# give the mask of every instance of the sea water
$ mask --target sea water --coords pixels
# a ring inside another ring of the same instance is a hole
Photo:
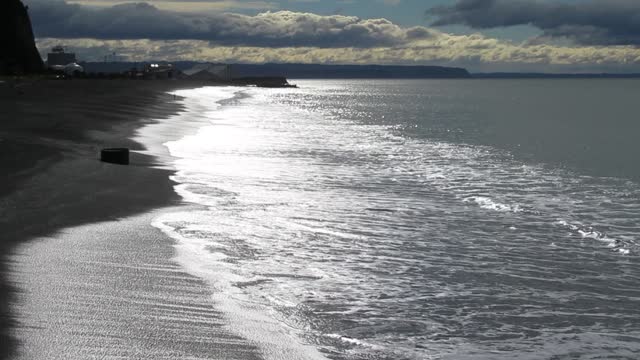
[[[299,89],[272,89],[212,87],[179,91],[186,109],[172,121],[202,124],[196,132],[166,144],[173,158],[178,193],[194,207],[156,219],[154,224],[176,240],[177,261],[188,271],[206,280],[212,291],[212,299],[227,316],[227,327],[261,348],[266,359],[461,359],[640,358],[640,267],[638,242],[640,238],[640,120],[636,113],[640,81],[617,80],[410,80],[394,81],[360,80],[298,81]]]

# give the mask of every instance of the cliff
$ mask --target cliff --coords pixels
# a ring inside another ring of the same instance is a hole
[[[35,45],[34,36],[30,20],[27,9],[20,0],[2,0],[0,3],[0,75],[5,75],[35,73],[40,72],[44,70],[44,65],[42,60]]]

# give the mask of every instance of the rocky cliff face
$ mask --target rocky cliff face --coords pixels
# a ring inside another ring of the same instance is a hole
[[[44,67],[42,60],[36,48],[32,28],[27,9],[20,0],[0,0],[0,74],[5,75],[35,73],[43,71]]]

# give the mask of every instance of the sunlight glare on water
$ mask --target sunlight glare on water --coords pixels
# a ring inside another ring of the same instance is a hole
[[[299,89],[201,89],[181,91],[187,110],[181,117],[206,118],[208,124],[194,134],[166,144],[175,159],[177,190],[187,201],[203,207],[165,216],[154,223],[177,240],[178,260],[185,268],[208,281],[214,290],[214,298],[229,317],[229,327],[262,346],[268,358],[328,357],[334,359],[534,359],[562,356],[594,358],[612,354],[630,358],[640,352],[640,323],[635,299],[640,298],[637,236],[640,229],[640,185],[624,177],[602,177],[538,161],[483,131],[491,126],[489,112],[503,113],[507,110],[486,109],[487,104],[501,103],[505,95],[497,92],[494,99],[485,99],[487,93],[465,91],[477,82],[426,82],[308,81]],[[532,91],[523,83],[521,92]]]

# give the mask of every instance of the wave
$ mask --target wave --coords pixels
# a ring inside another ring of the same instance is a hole
[[[625,255],[631,254],[638,246],[632,241],[625,241],[621,239],[617,239],[610,237],[604,232],[596,230],[594,227],[577,223],[573,223],[563,220],[558,220],[553,224],[569,230],[570,234],[578,236],[583,239],[592,239],[606,244],[613,251]]]
[[[481,208],[501,212],[506,212],[519,213],[523,211],[519,204],[511,205],[499,202],[496,201],[488,197],[480,196],[473,196],[462,199],[465,203],[473,203],[481,207]]]

